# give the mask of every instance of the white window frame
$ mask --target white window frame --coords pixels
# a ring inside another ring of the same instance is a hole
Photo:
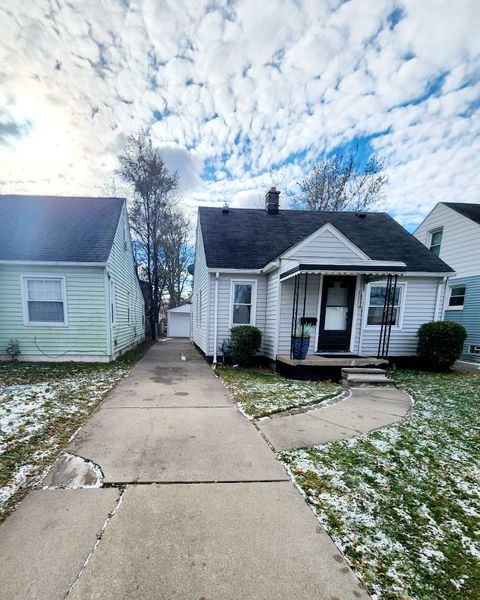
[[[363,327],[369,330],[381,330],[381,325],[374,325],[368,324],[368,314],[370,306],[370,296],[372,287],[386,287],[387,283],[384,281],[379,281],[375,282],[369,282],[367,288],[366,299],[363,322]],[[392,329],[400,330],[403,326],[403,320],[406,301],[407,287],[406,281],[401,283],[397,283],[396,287],[400,289],[400,299],[398,324],[392,325]]]
[[[447,305],[445,310],[448,311],[463,311],[465,303],[466,293],[467,295],[467,285],[465,284],[454,284],[452,283],[449,287],[448,300]],[[456,288],[465,288],[465,292],[463,297],[464,299],[464,303],[460,306],[452,306],[450,305],[450,301],[452,294],[452,290]]]
[[[110,323],[112,327],[116,326],[116,320],[117,322],[116,313],[116,288],[115,281],[110,276],[109,283],[109,317]]]
[[[22,302],[24,325],[31,327],[55,327],[64,328],[68,327],[68,312],[67,307],[66,284],[65,276],[61,275],[54,275],[50,274],[46,275],[36,275],[22,274],[21,277]],[[61,282],[61,286],[64,318],[63,322],[48,322],[30,321],[28,307],[28,291],[27,282],[30,280],[56,280]]]
[[[480,355],[480,344],[469,344],[469,351],[468,353],[474,356],[476,356]],[[477,350],[478,348],[478,352]]]
[[[428,247],[431,252],[433,252],[432,247],[432,243],[433,235],[437,233],[442,233],[442,238],[439,245],[435,244],[439,246],[439,253],[435,256],[440,256],[441,247],[443,242],[443,227],[438,227],[428,232]]]
[[[257,289],[257,280],[253,279],[232,279],[230,287],[230,298],[229,321],[229,325],[230,327],[246,325],[255,326],[256,322]],[[233,323],[233,315],[234,293],[235,285],[252,285],[251,302],[250,323],[241,324],[237,323]]]

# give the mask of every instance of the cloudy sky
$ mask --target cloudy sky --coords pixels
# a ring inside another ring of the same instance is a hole
[[[185,202],[191,206],[228,202],[241,207],[255,202],[272,183],[292,196],[309,163],[325,153],[358,145],[365,156],[373,150],[385,158],[389,178],[384,207],[411,229],[437,201],[480,202],[480,2],[476,0],[290,0],[70,0],[0,0],[0,193],[105,194],[126,136],[145,124],[155,142],[163,149],[168,166],[180,170]]]

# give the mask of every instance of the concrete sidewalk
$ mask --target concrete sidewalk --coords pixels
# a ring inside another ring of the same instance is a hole
[[[350,389],[351,396],[332,404],[292,415],[278,414],[270,418],[257,421],[257,425],[277,452],[292,449],[323,444],[332,441],[352,438],[379,428],[390,425],[403,419],[411,407],[411,399],[405,392],[393,387],[359,387]]]
[[[31,492],[0,530],[0,598],[16,599],[159,599],[236,600],[245,598],[285,600],[294,598],[339,600],[369,597],[362,587],[254,426],[242,417],[226,391],[187,340],[169,340],[155,345],[87,422],[66,450],[96,463],[103,473],[103,486],[98,489],[48,489]],[[59,461],[45,482],[66,483],[72,478]]]

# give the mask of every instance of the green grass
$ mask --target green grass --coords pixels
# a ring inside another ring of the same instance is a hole
[[[219,367],[216,372],[243,410],[249,417],[258,418],[294,408],[322,402],[338,395],[343,391],[342,387],[333,383],[290,380],[264,369],[247,369],[224,367]]]
[[[358,438],[281,454],[281,458],[289,467],[296,482],[303,490],[309,502],[370,592],[383,599],[479,599],[480,585],[480,379],[465,373],[438,374],[412,371],[399,371],[392,373],[398,386],[409,392],[415,400],[413,408],[402,422]]]
[[[5,517],[14,505],[27,493],[28,489],[37,485],[71,436],[105,397],[126,375],[148,348],[148,343],[128,352],[114,363],[52,363],[0,362],[0,519]]]

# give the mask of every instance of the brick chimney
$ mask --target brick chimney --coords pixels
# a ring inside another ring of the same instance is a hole
[[[280,191],[277,191],[276,187],[271,187],[271,189],[266,193],[265,198],[265,209],[269,215],[277,215],[279,212],[279,199]]]

